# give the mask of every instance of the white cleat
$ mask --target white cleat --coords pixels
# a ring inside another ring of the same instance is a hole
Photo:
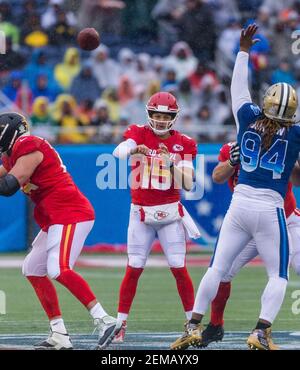
[[[72,350],[73,346],[70,340],[70,338],[68,334],[64,334],[56,332],[54,332],[51,330],[48,338],[40,343],[34,345],[35,350]]]
[[[108,315],[104,317],[97,319],[94,320],[94,324],[96,325],[96,330],[99,330],[98,344],[96,348],[98,350],[102,350],[104,349],[110,344],[121,329],[122,325],[122,321],[118,321],[118,320]]]

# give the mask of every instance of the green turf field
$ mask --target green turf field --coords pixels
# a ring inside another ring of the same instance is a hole
[[[181,332],[184,319],[181,305],[178,297],[174,279],[168,269],[158,268],[146,269],[140,280],[138,291],[133,306],[128,325],[128,332]],[[7,315],[0,315],[0,334],[31,333],[46,333],[48,329],[47,319],[40,306],[30,285],[22,275],[19,269],[0,269],[0,289],[6,293],[7,305]],[[232,295],[227,307],[225,319],[225,328],[229,331],[249,331],[255,324],[260,308],[260,296],[266,282],[266,277],[264,269],[260,267],[246,267],[233,282]],[[123,276],[124,269],[114,268],[116,269],[90,269],[78,270],[89,282],[107,311],[112,315],[116,315],[119,285]],[[89,333],[94,329],[88,314],[72,295],[59,285],[58,290],[65,322],[70,333]],[[300,316],[292,313],[291,307],[294,301],[291,297],[291,292],[300,288],[300,278],[291,272],[290,280],[284,304],[273,328],[274,330],[295,331],[300,331]],[[189,269],[192,276],[196,289],[205,269],[193,267]]]

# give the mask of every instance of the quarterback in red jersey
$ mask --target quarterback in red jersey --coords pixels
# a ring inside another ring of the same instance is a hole
[[[191,237],[199,237],[199,231],[191,218],[180,202],[180,189],[191,190],[193,183],[193,160],[197,153],[197,145],[193,139],[172,129],[179,110],[175,97],[169,93],[160,92],[153,95],[147,103],[148,125],[133,125],[128,128],[124,135],[125,140],[115,149],[114,155],[119,158],[124,159],[130,156],[132,169],[131,176],[131,192],[132,200],[129,223],[127,244],[128,252],[128,264],[125,275],[120,288],[118,319],[122,324],[122,329],[113,342],[122,342],[124,338],[127,318],[135,295],[139,277],[142,273],[154,239],[158,237],[172,273],[176,279],[177,287],[187,318],[190,318],[194,300],[194,294],[193,285],[185,264],[186,248],[185,232],[187,231]]]
[[[95,217],[93,208],[89,201],[78,189],[54,148],[44,139],[30,135],[27,122],[24,116],[17,113],[1,113],[0,118],[0,148],[2,164],[0,168],[0,195],[11,196],[21,188],[31,199],[35,204],[34,217],[41,230],[33,242],[31,251],[25,259],[23,266],[23,273],[32,285],[41,304],[50,321],[50,336],[44,341],[35,346],[39,349],[72,349],[73,347],[62,318],[55,287],[49,278],[54,279],[66,287],[89,311],[99,332],[98,349],[103,348],[109,344],[120,328],[117,324],[117,320],[107,314],[85,280],[72,269],[82,249],[84,243],[93,226]]]
[[[241,268],[258,255],[255,242],[253,240],[248,243],[246,248],[237,256],[228,274],[223,278],[216,296],[211,305],[211,315],[210,322],[207,327],[202,333],[202,341],[201,346],[206,346],[212,342],[222,340],[224,333],[223,327],[224,323],[224,312],[227,301],[230,295],[231,285],[231,281]],[[233,193],[234,188],[237,183],[239,172],[239,146],[235,141],[222,146],[218,157],[219,163],[215,168],[212,175],[214,182],[221,184],[227,181],[230,189]],[[300,245],[299,241],[300,231],[300,212],[296,207],[296,200],[292,190],[292,183],[289,181],[287,192],[284,201],[284,206],[288,229],[293,247],[291,258],[291,264],[298,275],[300,275]],[[278,347],[273,344],[271,349]]]

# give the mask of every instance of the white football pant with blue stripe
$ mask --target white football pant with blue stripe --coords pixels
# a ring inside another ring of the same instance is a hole
[[[283,204],[283,199],[278,192],[268,189],[259,189],[244,185],[236,185],[232,201],[221,228],[219,236],[211,263],[199,286],[194,305],[193,312],[201,314],[205,313],[210,303],[216,296],[220,282],[229,272],[236,258],[253,238],[259,254],[266,268],[269,280],[261,298],[261,310],[259,318],[272,323],[277,315],[282,304],[287,286],[289,258],[289,241]]]
[[[286,221],[289,237],[290,266],[292,267],[297,275],[300,275],[300,213],[298,209],[295,209],[293,213],[286,219]],[[229,272],[222,280],[222,282],[230,282],[246,264],[253,260],[258,254],[256,244],[254,240],[251,240],[246,247],[238,256],[235,260]]]

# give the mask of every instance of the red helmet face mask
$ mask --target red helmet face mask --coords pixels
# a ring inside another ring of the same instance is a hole
[[[179,110],[176,99],[172,94],[165,92],[159,92],[151,96],[146,106],[148,118],[148,122],[154,133],[160,136],[165,134],[171,130],[174,123],[177,117]],[[168,120],[158,120],[152,118],[155,113],[167,114],[172,118]]]

